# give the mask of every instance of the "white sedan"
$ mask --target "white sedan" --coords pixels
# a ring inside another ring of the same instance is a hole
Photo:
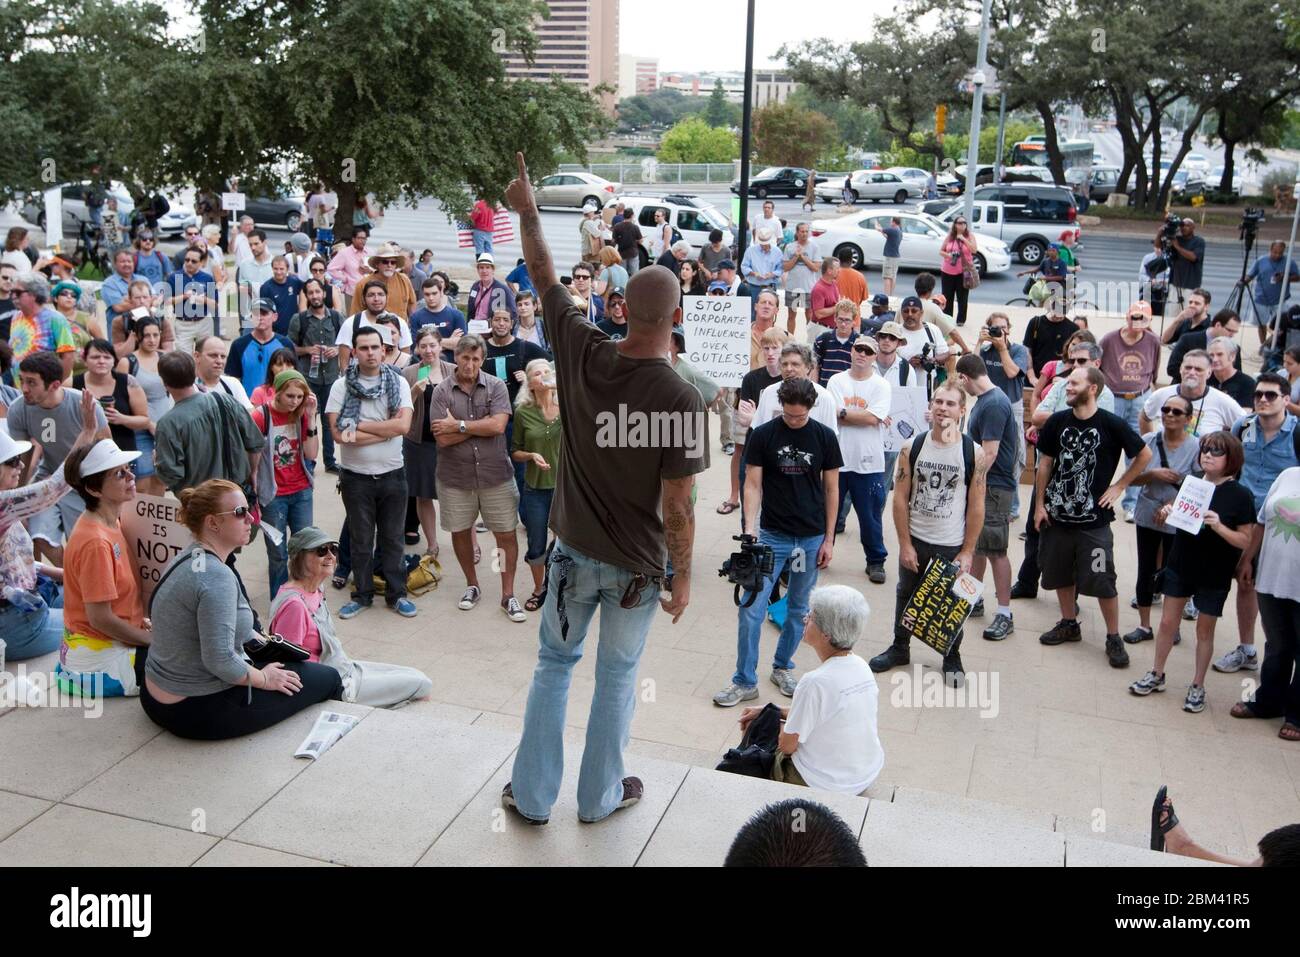
[[[846,178],[854,204],[862,199],[900,204],[920,196],[924,190],[924,182],[919,183],[903,179],[893,172],[871,169],[860,169]],[[816,186],[815,195],[826,202],[842,203],[845,180],[837,177]]]
[[[903,236],[900,251],[900,267],[936,271],[941,263],[940,247],[948,231],[946,226],[933,217],[923,213],[893,211],[849,214],[835,219],[815,221],[811,234],[828,254],[838,256],[841,251],[848,251],[854,266],[879,266],[883,264],[885,236],[880,230],[895,216],[900,219]],[[976,266],[981,275],[1003,272],[1011,268],[1011,255],[1004,242],[990,237],[977,236]]]

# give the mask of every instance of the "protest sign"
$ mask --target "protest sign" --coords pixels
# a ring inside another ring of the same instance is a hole
[[[722,387],[738,387],[749,370],[750,354],[751,303],[750,297],[688,296],[683,298],[683,325],[686,343],[686,352],[683,358],[699,371]]]
[[[245,195],[238,192],[224,192],[222,195],[222,207],[223,211],[244,211],[246,203]]]
[[[178,518],[180,503],[172,498],[139,494],[122,509],[120,517],[123,535],[127,542],[130,558],[139,575],[142,601],[146,609],[153,590],[172,559],[192,542],[192,536]]]
[[[943,655],[948,654],[959,637],[974,602],[978,600],[982,587],[976,588],[977,582],[970,576],[962,574],[956,564],[933,557],[922,574],[921,580],[899,619],[902,628]]]
[[[924,385],[903,387],[891,387],[890,424],[883,436],[885,452],[899,452],[913,436],[920,432],[926,431],[928,427],[925,421],[925,413],[928,407],[928,402]]]
[[[1170,513],[1166,521],[1166,525],[1195,535],[1200,532],[1204,519],[1204,513],[1208,510],[1215,486],[1209,481],[1188,475],[1185,479],[1172,505]]]

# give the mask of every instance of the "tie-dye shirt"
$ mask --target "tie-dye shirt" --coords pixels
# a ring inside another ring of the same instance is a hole
[[[44,307],[32,318],[19,311],[12,316],[10,331],[10,342],[13,352],[13,367],[16,381],[18,365],[26,356],[40,352],[68,353],[76,350],[75,338],[67,320],[59,313],[50,307]]]

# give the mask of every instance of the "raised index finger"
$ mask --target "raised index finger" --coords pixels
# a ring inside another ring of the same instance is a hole
[[[520,181],[528,181],[528,175],[524,155],[521,151],[517,151],[516,155],[518,168],[518,173]]]

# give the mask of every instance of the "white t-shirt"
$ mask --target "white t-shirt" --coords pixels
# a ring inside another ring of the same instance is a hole
[[[1255,585],[1258,592],[1282,599],[1300,602],[1300,577],[1293,572],[1300,557],[1300,496],[1300,466],[1282,470],[1268,491],[1263,508],[1258,512],[1258,520],[1265,528]]]
[[[825,425],[838,435],[839,429],[835,400],[826,389],[814,382],[813,385],[817,395],[817,400],[810,414],[810,418]],[[782,415],[782,407],[776,396],[781,383],[777,382],[765,388],[760,395],[751,427],[756,428]]]
[[[753,228],[754,242],[757,242],[757,234],[760,229],[767,228],[771,230],[773,242],[777,243],[781,242],[784,230],[781,224],[780,218],[775,215],[771,218],[756,217],[753,221]]]
[[[815,283],[819,278],[819,274],[810,269],[802,261],[798,261],[785,275],[785,287],[788,292],[799,292],[810,293]],[[817,243],[810,238],[803,246],[804,255],[813,261],[820,263],[821,255]],[[798,243],[793,241],[784,250],[785,258],[789,259],[796,251]]]
[[[931,323],[927,323],[923,320],[921,326],[914,331],[903,327],[905,341],[899,345],[897,352],[900,361],[906,361],[921,354],[925,344],[932,343],[934,348],[934,355],[936,359],[943,359],[947,357],[949,349],[942,331]]]
[[[240,266],[246,261],[251,261],[254,259],[247,237],[244,233],[237,231],[232,244],[232,251],[236,267]]]
[[[347,470],[367,475],[381,475],[402,468],[404,464],[402,436],[398,435],[381,442],[362,446],[340,443],[336,445],[339,465]],[[381,394],[380,398],[363,400],[360,409],[360,422],[380,422],[389,420],[387,404]],[[346,376],[340,375],[331,387],[325,411],[336,414],[342,410],[346,393]],[[400,398],[399,409],[413,409],[410,386],[405,377],[399,376]],[[363,388],[377,388],[382,381],[380,376],[368,377],[361,376],[358,381]]]
[[[351,350],[354,330],[357,318],[363,314],[359,313],[347,318],[341,326],[335,344],[337,346],[346,346]],[[388,313],[398,319],[400,329],[399,344],[399,349],[410,349],[412,345],[412,339],[408,323],[397,314]],[[363,325],[374,325],[368,319]]]
[[[784,730],[799,737],[798,747],[792,758],[796,768],[810,787],[849,794],[859,794],[875,781],[884,765],[884,756],[877,729],[878,684],[867,663],[858,655],[851,653],[828,659],[815,669],[804,674],[798,682]]]
[[[1235,423],[1245,415],[1241,407],[1223,391],[1206,386],[1204,396],[1190,401],[1192,406],[1192,412],[1186,428],[1189,434],[1201,437],[1220,430],[1230,430]],[[1161,418],[1160,410],[1166,399],[1178,391],[1180,385],[1172,385],[1153,391],[1142,409],[1148,420],[1159,424]]]
[[[836,411],[844,407],[851,411],[869,411],[882,420],[888,416],[891,406],[891,387],[881,375],[875,374],[866,379],[854,379],[848,370],[830,376],[827,387],[836,403]],[[883,473],[885,465],[883,443],[885,427],[881,424],[870,426],[859,426],[840,423],[839,441],[844,464],[843,470],[866,474]]]
[[[224,391],[239,402],[243,406],[251,411],[252,405],[246,391],[238,378],[224,374],[219,377],[220,384],[224,387]],[[196,387],[202,392],[212,391],[200,380],[196,380]]]
[[[900,380],[902,367],[908,364],[903,359],[898,358],[886,368],[882,368],[878,361],[876,365],[876,376],[881,378],[892,387],[904,387]],[[919,379],[919,374],[914,375],[909,368],[908,384],[915,384]]]

